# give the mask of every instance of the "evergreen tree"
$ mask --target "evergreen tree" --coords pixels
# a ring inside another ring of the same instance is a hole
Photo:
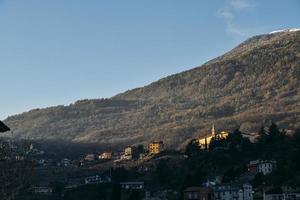
[[[278,127],[275,123],[272,122],[272,123],[269,128],[269,137],[272,139],[277,139],[281,134],[281,133]]]
[[[161,185],[165,185],[169,183],[171,178],[172,178],[172,173],[173,171],[168,164],[167,161],[163,160],[160,160],[156,168],[156,171],[157,183],[160,183]]]
[[[128,171],[123,167],[119,167],[121,168],[117,168],[112,171],[112,181],[116,183],[124,181],[126,181],[128,177]]]
[[[265,132],[265,128],[263,125],[260,129],[258,135],[259,133],[259,142],[264,143],[267,137],[266,130]]]
[[[132,190],[129,196],[128,200],[141,200],[142,198],[140,192],[137,190]]]
[[[140,154],[145,152],[144,145],[141,144],[137,146],[137,153]]]
[[[296,129],[296,131],[295,131],[293,136],[293,140],[295,144],[300,146],[300,129]]]
[[[243,140],[242,132],[238,129],[236,129],[233,133],[229,134],[228,139],[227,137],[227,141],[229,149],[234,150],[236,150],[241,147]]]
[[[258,187],[264,184],[264,175],[261,173],[257,173],[255,176],[254,180],[252,181],[253,187]]]
[[[196,155],[201,151],[200,148],[198,141],[195,139],[194,139],[190,141],[186,148],[185,153],[185,154],[189,156]]]
[[[111,200],[120,200],[121,198],[121,188],[119,183],[115,183],[113,186],[111,196]]]

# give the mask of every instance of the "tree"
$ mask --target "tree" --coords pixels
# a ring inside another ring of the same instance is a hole
[[[132,190],[129,196],[129,200],[141,200],[142,198],[140,192],[137,190]]]
[[[267,137],[266,130],[265,132],[265,128],[263,125],[260,129],[258,135],[259,133],[259,141],[260,143],[264,143]]]
[[[300,145],[300,129],[296,129],[293,136],[293,140],[296,145],[298,145],[296,144]]]
[[[61,182],[59,182],[55,181],[55,182],[50,183],[51,188],[52,186],[53,192],[53,193],[59,195],[59,196],[62,195],[63,190],[64,188],[64,184]]]
[[[188,171],[183,180],[183,188],[194,186],[201,186],[203,184],[207,177],[207,175],[202,166],[198,166],[198,167],[195,166],[192,170]]]
[[[145,152],[144,146],[141,144],[137,146],[137,153],[140,154]]]
[[[115,183],[113,186],[111,195],[111,199],[114,200],[120,200],[121,196],[121,188],[119,183]]]
[[[222,138],[217,138],[213,137],[210,142],[209,147],[209,149],[210,151],[215,149],[216,148],[226,148],[227,146],[227,140]]]
[[[253,186],[257,188],[258,187],[264,184],[264,175],[261,173],[257,173],[255,176],[253,181],[252,182]]]
[[[200,152],[200,148],[199,144],[196,139],[194,139],[190,141],[186,148],[185,153],[187,155],[190,157],[190,156],[198,154]]]
[[[240,148],[242,144],[243,140],[242,132],[238,129],[236,129],[233,133],[229,134],[228,139],[227,137],[227,141],[229,149],[234,150],[236,150]]]
[[[283,135],[282,132],[281,132],[276,124],[272,122],[272,123],[269,128],[268,135],[269,140],[272,142],[277,141],[282,138]]]
[[[123,167],[119,167],[121,168],[117,168],[112,171],[112,181],[116,183],[124,181],[126,181],[128,177],[128,171]]]
[[[164,185],[168,183],[169,183],[171,176],[172,178],[172,173],[173,171],[169,166],[167,162],[168,161],[162,160],[160,160],[156,168],[156,176],[159,184]]]
[[[13,199],[17,195],[23,190],[29,188],[30,178],[32,174],[32,167],[33,167],[31,162],[27,160],[21,160],[23,161],[16,160],[14,155],[16,155],[15,149],[11,147],[11,143],[0,139],[0,199]]]
[[[226,183],[234,181],[240,174],[240,171],[237,169],[233,167],[230,168],[226,171],[225,172],[222,179],[222,182]]]

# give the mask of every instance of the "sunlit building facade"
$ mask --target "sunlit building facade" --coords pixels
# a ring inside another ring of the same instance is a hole
[[[148,145],[148,149],[150,154],[157,154],[161,153],[164,149],[164,144],[161,140],[160,142],[152,142]]]
[[[213,123],[211,133],[210,135],[206,135],[206,136],[199,139],[198,142],[201,149],[207,149],[212,139],[212,138],[221,139],[226,139],[228,137],[229,133],[225,131],[222,131],[218,133],[219,132],[216,132],[215,126]]]

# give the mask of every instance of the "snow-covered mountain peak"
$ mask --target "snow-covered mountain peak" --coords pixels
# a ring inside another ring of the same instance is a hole
[[[273,31],[268,34],[272,34],[284,32],[293,32],[300,31],[300,28],[294,28],[290,29],[285,29]]]

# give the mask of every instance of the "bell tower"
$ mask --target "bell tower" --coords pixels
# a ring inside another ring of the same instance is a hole
[[[212,124],[212,130],[211,131],[212,137],[215,137],[216,135],[215,126],[216,125]]]

